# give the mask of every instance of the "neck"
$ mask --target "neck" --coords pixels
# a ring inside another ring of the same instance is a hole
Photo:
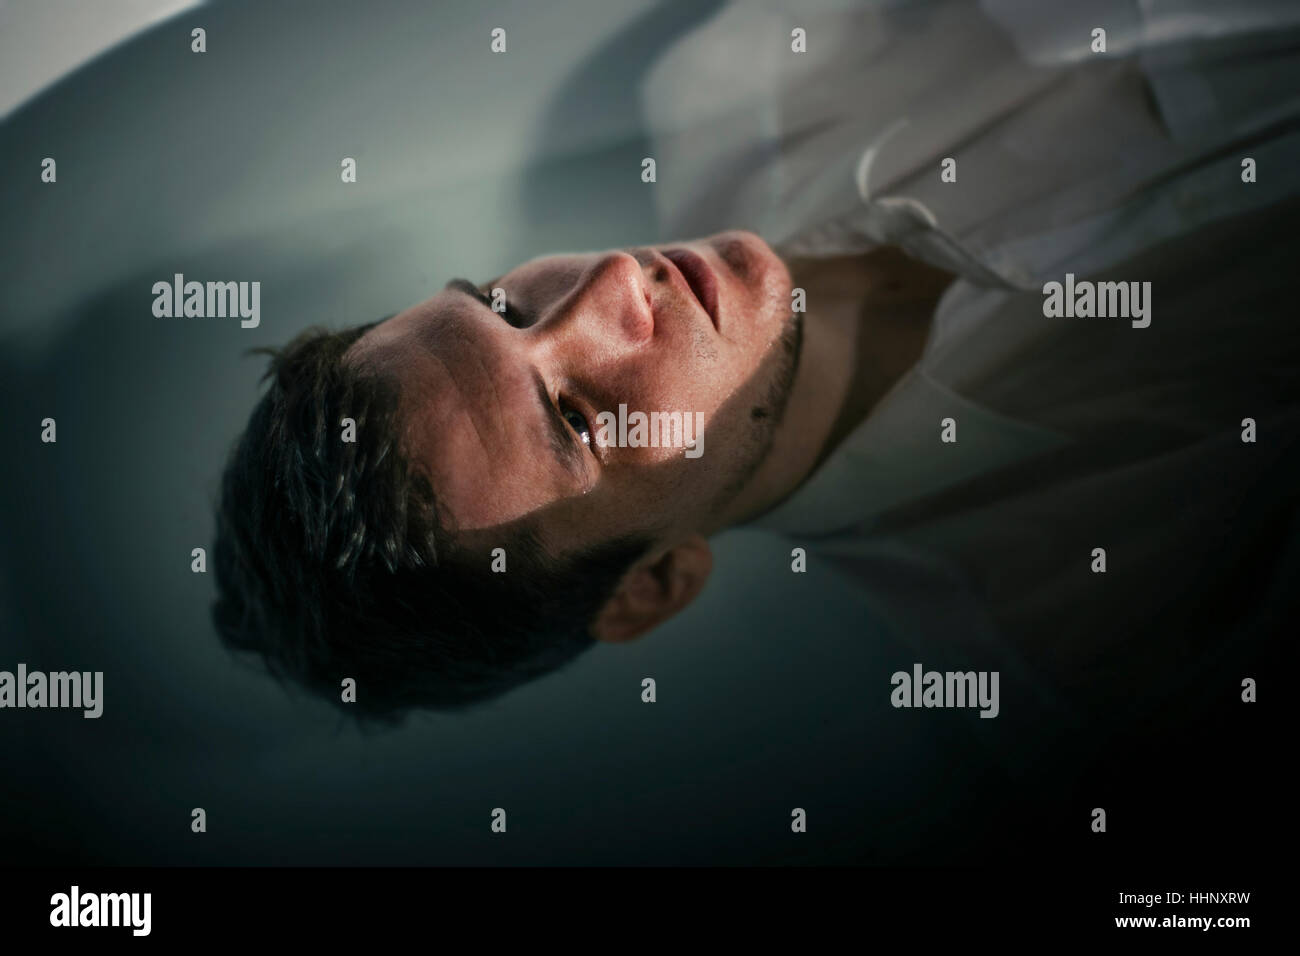
[[[801,486],[870,412],[901,377],[919,361],[929,335],[934,308],[953,275],[911,259],[893,247],[879,247],[861,255],[786,260],[794,286],[806,291],[802,352],[786,411],[764,464],[722,517],[721,527],[747,523],[776,506]]]

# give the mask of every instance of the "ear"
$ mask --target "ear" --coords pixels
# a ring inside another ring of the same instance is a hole
[[[656,557],[647,558],[633,566],[623,577],[614,593],[602,608],[591,628],[592,635],[601,641],[616,642],[629,641],[649,631],[681,610],[701,592],[712,570],[712,554],[707,538],[694,534]]]

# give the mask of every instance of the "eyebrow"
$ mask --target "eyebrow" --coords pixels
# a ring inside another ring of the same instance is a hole
[[[539,373],[534,370],[534,382],[537,399],[543,410],[547,423],[547,429],[551,447],[554,453],[568,472],[583,485],[584,490],[588,487],[589,473],[586,467],[583,454],[577,446],[575,434],[551,400],[545,382]]]

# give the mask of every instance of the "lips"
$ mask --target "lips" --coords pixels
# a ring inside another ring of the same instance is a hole
[[[693,294],[709,317],[715,328],[720,329],[718,310],[718,299],[717,280],[711,268],[701,256],[684,248],[679,248],[664,251],[663,255],[677,267],[690,288]]]

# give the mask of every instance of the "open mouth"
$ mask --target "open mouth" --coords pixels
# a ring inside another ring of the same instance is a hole
[[[708,315],[715,329],[720,329],[717,302],[718,298],[717,281],[713,271],[701,256],[684,248],[678,248],[666,251],[662,254],[677,267],[701,306]]]

